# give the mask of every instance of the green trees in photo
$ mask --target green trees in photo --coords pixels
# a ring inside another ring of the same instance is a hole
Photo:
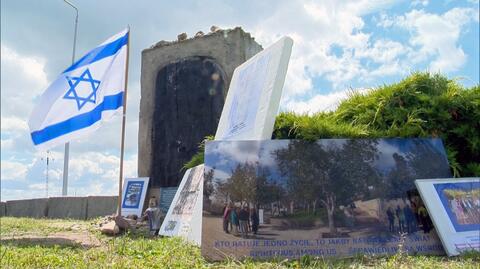
[[[287,148],[275,150],[274,153],[278,167],[287,180],[287,189],[293,199],[299,201],[303,201],[308,205],[312,204],[313,209],[319,201],[327,211],[330,234],[336,234],[337,230],[334,217],[335,210],[338,205],[347,205],[366,194],[372,186],[376,186],[380,178],[373,165],[377,155],[377,141],[364,139],[360,140],[346,139],[323,145],[317,142],[310,142],[303,140],[292,140]]]

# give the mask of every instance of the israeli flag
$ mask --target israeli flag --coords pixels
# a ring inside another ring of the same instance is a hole
[[[32,141],[37,149],[44,150],[70,141],[92,132],[99,128],[103,122],[108,120],[122,108],[125,91],[126,68],[129,30],[127,29],[110,38],[89,52],[62,73],[47,89],[42,95],[38,104],[30,115],[29,124]]]

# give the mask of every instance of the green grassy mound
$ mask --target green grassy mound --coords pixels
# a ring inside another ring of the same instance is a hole
[[[322,138],[383,138],[400,137],[405,138],[412,137],[438,137],[442,139],[446,148],[452,173],[455,177],[464,176],[480,176],[480,86],[465,88],[455,81],[439,74],[433,74],[422,72],[412,74],[401,81],[393,84],[380,86],[365,93],[361,93],[352,91],[348,98],[340,102],[338,108],[331,112],[320,112],[312,115],[284,112],[277,116],[272,139],[299,139],[314,140]],[[203,162],[203,144],[198,152],[184,168],[190,168]]]

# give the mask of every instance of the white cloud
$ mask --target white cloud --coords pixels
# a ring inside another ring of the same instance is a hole
[[[393,1],[323,1],[319,2],[311,1],[290,1],[278,6],[271,11],[271,15],[266,16],[263,21],[254,27],[252,33],[265,47],[272,43],[282,35],[288,35],[295,40],[286,80],[283,104],[288,103],[300,96],[309,94],[315,91],[313,80],[322,79],[331,83],[334,91],[351,86],[352,81],[370,82],[381,76],[387,76],[404,74],[404,64],[399,60],[410,51],[400,43],[387,38],[376,40],[372,38],[372,33],[365,29],[366,23],[362,16],[386,9],[397,3]],[[341,54],[336,53],[333,48],[340,48]],[[384,15],[384,21],[388,17]],[[389,69],[384,71],[385,66]]]
[[[359,89],[355,90],[349,89],[350,90],[345,90],[322,95],[316,95],[309,99],[305,101],[299,101],[291,100],[286,103],[285,107],[287,111],[293,111],[297,113],[304,114],[312,114],[317,112],[326,111],[332,111],[336,109],[341,101],[345,99],[354,92],[364,93],[368,91],[368,89]]]
[[[429,2],[428,0],[413,0],[410,5],[411,7],[415,7],[420,6],[424,7],[428,6]]]
[[[17,117],[9,116],[11,117],[6,116],[8,117],[2,117],[1,122],[1,128],[2,132],[16,132],[20,131],[25,132],[23,131],[28,131],[28,127],[27,122],[23,119]]]
[[[28,168],[28,165],[16,161],[2,160],[1,163],[1,177],[2,181],[5,180],[25,180]]]
[[[2,92],[1,105],[2,117],[12,115],[18,117],[26,118],[32,109],[33,99],[41,93],[48,85],[47,76],[44,70],[46,61],[40,57],[33,57],[19,54],[13,49],[3,44],[1,46],[1,78],[2,76],[1,84]]]
[[[398,26],[407,30],[411,33],[409,41],[411,47],[408,53],[408,59],[411,65],[420,62],[429,62],[429,69],[434,72],[451,72],[459,70],[467,62],[467,56],[459,44],[459,39],[463,29],[464,25],[472,21],[478,21],[478,10],[471,8],[454,8],[442,14],[437,14],[429,13],[423,10],[413,10],[407,13],[403,16],[398,16],[394,18],[390,18],[386,16],[381,16],[378,25],[386,27]]]

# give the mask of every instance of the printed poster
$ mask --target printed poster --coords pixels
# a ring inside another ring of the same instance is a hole
[[[323,139],[315,142],[291,140],[235,141],[211,141],[206,143],[203,199],[202,254],[210,260],[222,260],[228,257],[259,259],[285,258],[294,259],[305,255],[327,257],[349,257],[359,255],[393,255],[401,251],[412,254],[443,254],[444,250],[414,183],[415,179],[429,177],[451,177],[449,166],[441,139]]]
[[[139,217],[142,215],[142,211],[144,203],[146,192],[148,185],[149,178],[143,177],[145,178],[125,178],[123,186],[122,204],[122,211],[121,209],[122,216],[135,215]]]

